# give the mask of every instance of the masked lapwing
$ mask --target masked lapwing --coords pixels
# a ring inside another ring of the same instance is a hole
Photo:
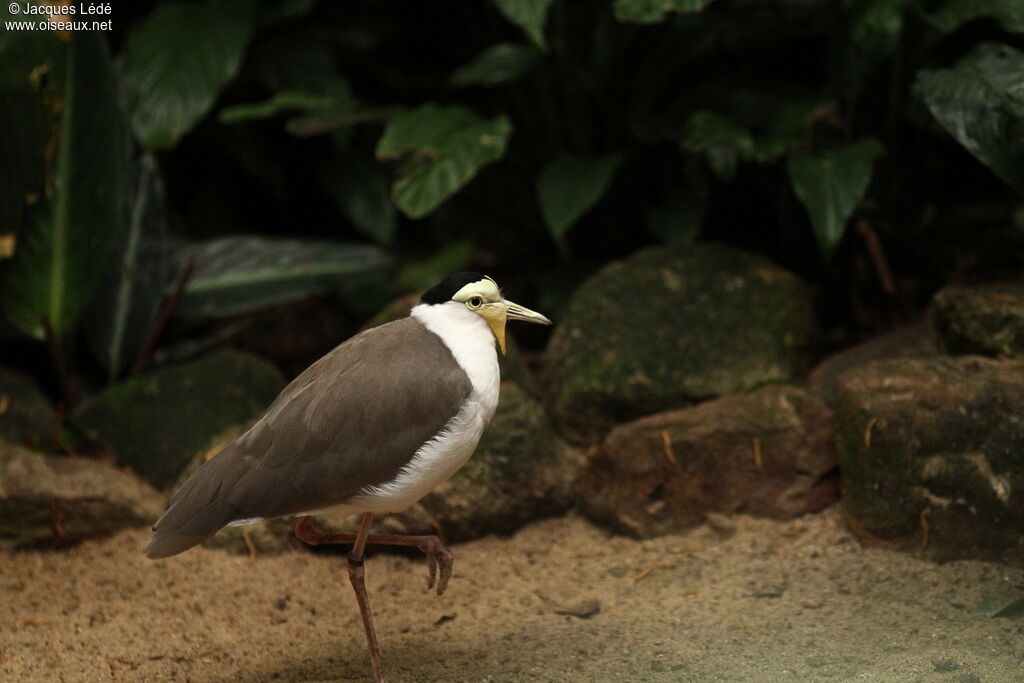
[[[290,515],[304,515],[294,532],[306,544],[352,543],[347,569],[361,610],[375,680],[382,681],[381,659],[364,584],[363,552],[367,544],[413,545],[428,555],[429,587],[442,594],[451,575],[452,556],[437,536],[370,535],[373,515],[405,510],[457,471],[473,453],[497,406],[500,382],[495,342],[504,355],[507,319],[550,325],[547,317],[505,299],[494,280],[477,273],[454,274],[427,291],[407,318],[368,329],[339,345],[292,381],[250,429],[204,464],[174,494],[143,552],[155,559],[173,556],[205,540],[223,527]],[[316,531],[309,516],[327,512],[362,514],[356,534],[338,534]]]

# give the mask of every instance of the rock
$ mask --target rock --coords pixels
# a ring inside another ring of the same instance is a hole
[[[785,385],[770,385],[746,394],[726,396],[691,407],[649,416],[613,429],[576,482],[574,492],[584,514],[634,536],[649,537],[683,530],[719,513],[744,513],[783,519],[819,510],[837,498],[836,464],[828,408],[802,388]]]
[[[57,421],[54,409],[46,395],[29,376],[9,368],[0,367],[0,437],[8,442],[36,446],[52,440],[57,429]]]
[[[955,354],[975,354],[1024,360],[1024,284],[990,284],[970,287],[951,286],[936,293],[932,303],[936,327],[948,352]]]
[[[250,354],[229,351],[215,353],[198,360],[137,376],[110,387],[83,403],[75,414],[74,421],[89,434],[112,447],[119,463],[129,466],[157,487],[163,488],[172,483],[200,449],[207,446],[215,436],[232,426],[246,423],[264,410],[284,386],[285,382],[279,371],[270,363]]]
[[[839,377],[834,421],[844,490],[843,507],[853,529],[863,540],[883,542],[894,547],[923,551],[933,559],[994,559],[1024,564],[1024,363],[969,357],[877,361],[848,371]]]
[[[121,529],[152,524],[163,510],[165,500],[152,486],[133,475],[96,460],[83,458],[43,455],[0,440],[0,546],[11,547],[53,542],[70,542],[110,534]]]
[[[901,326],[854,346],[829,356],[812,370],[808,377],[808,389],[830,407],[834,405],[836,390],[836,380],[841,373],[851,368],[876,360],[910,357],[932,357],[942,354],[941,343],[931,320],[922,319],[915,322]]]
[[[528,522],[564,511],[572,505],[571,485],[584,461],[583,455],[560,440],[549,423],[540,404],[514,383],[502,384],[501,400],[494,419],[486,431],[477,450],[466,465],[449,480],[404,513],[378,518],[375,531],[386,533],[434,534],[439,526],[447,542],[457,542],[479,537],[489,533],[510,533]],[[241,553],[249,552],[249,543],[259,553],[274,553],[297,544],[292,533],[297,518],[285,518],[222,530],[205,544]],[[358,517],[327,515],[317,521],[317,528],[352,532],[358,527]]]
[[[700,245],[684,248],[655,247],[641,250],[626,260],[611,264],[576,289],[563,322],[556,328],[546,356],[548,407],[561,433],[577,444],[597,442],[615,423],[687,404],[693,400],[749,390],[766,383],[785,381],[798,375],[809,367],[809,350],[817,335],[810,290],[796,276],[760,257],[720,245]]]

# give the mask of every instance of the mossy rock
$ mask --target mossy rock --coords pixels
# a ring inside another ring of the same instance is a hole
[[[9,368],[0,367],[0,437],[8,442],[36,446],[52,441],[57,425],[55,411],[48,398],[30,376]]]
[[[159,488],[167,487],[174,481],[198,451],[208,446],[213,438],[233,426],[248,422],[264,410],[284,387],[285,379],[271,363],[250,354],[228,351],[216,353],[195,361],[154,371],[112,386],[82,404],[74,416],[75,423],[93,437],[105,443],[113,449],[119,463],[127,465]]]
[[[839,377],[834,421],[844,494],[843,506],[852,527],[863,539],[909,550],[920,551],[935,559],[992,559],[1024,564],[1024,418],[1024,363],[966,356],[878,361],[849,370]]]
[[[616,423],[683,405],[694,400],[753,389],[766,383],[790,380],[806,370],[818,332],[810,290],[798,277],[761,257],[717,244],[681,248],[651,247],[607,267],[580,286],[574,294],[564,320],[556,328],[546,356],[548,406],[560,431],[570,440],[584,444],[597,441]]]
[[[964,287],[956,286],[944,288],[935,295],[932,304],[936,328],[941,336],[946,350],[954,354],[978,354],[996,357],[1024,360],[1024,284],[1011,283]]]

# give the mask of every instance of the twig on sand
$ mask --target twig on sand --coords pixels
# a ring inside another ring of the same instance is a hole
[[[656,570],[661,569],[671,569],[675,568],[674,563],[660,563],[649,566],[632,577],[634,585],[647,577]]]

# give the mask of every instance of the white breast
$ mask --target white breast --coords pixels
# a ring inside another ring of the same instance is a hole
[[[455,417],[450,420],[438,435],[423,445],[393,481],[365,489],[361,495],[345,506],[353,511],[380,513],[402,511],[416,502],[457,471],[473,453],[485,428],[492,418],[498,403],[500,380],[494,337],[483,319],[460,303],[450,302],[442,305],[419,305],[413,308],[411,316],[440,337],[469,378],[472,388],[469,398]]]

